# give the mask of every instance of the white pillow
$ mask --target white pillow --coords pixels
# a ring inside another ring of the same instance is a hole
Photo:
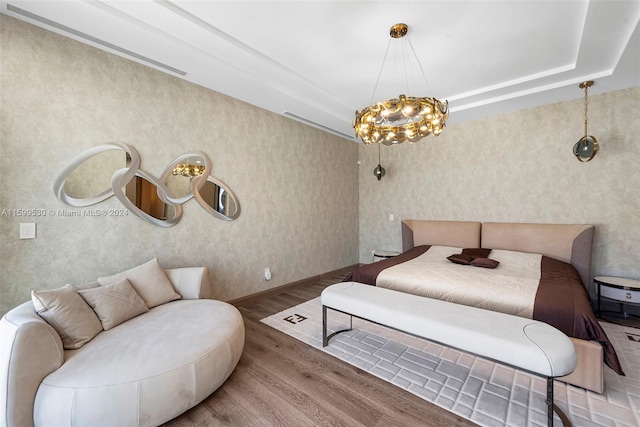
[[[77,291],[80,295],[93,309],[99,318],[105,331],[110,329],[132,318],[149,311],[144,302],[136,292],[126,278],[110,284],[95,288]]]
[[[129,281],[131,285],[142,299],[148,308],[152,308],[159,305],[182,298],[174,289],[166,274],[159,264],[156,257],[146,263],[123,272],[107,277],[102,277],[97,279],[99,284],[103,286],[110,284],[125,278]]]
[[[102,325],[96,314],[79,294],[73,285],[68,284],[61,288],[50,290],[32,291],[31,295],[35,310],[42,318],[54,328],[61,338],[65,349],[77,349],[81,347],[102,331]]]

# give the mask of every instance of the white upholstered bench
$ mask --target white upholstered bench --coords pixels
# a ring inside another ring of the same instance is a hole
[[[321,299],[323,314],[323,346],[327,345],[331,337],[340,331],[327,336],[327,308],[398,330],[532,373],[547,378],[547,418],[549,427],[553,426],[553,410],[557,412],[564,424],[570,424],[566,416],[553,404],[553,378],[570,374],[576,367],[577,357],[573,343],[565,334],[548,324],[534,320],[423,297],[354,282],[343,282],[328,287],[322,292]]]

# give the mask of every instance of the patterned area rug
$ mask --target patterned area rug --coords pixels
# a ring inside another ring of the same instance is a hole
[[[387,381],[439,406],[466,418],[482,426],[537,427],[546,426],[546,381],[539,377],[368,322],[353,318],[353,331],[341,333],[333,337],[327,347],[321,348],[322,320],[320,299],[317,298],[266,318],[262,322],[293,337]],[[605,366],[605,393],[601,395],[555,381],[555,403],[568,417],[574,426],[640,426],[640,330],[603,322],[603,327],[615,347],[627,376],[621,377]],[[349,324],[349,316],[328,309],[328,332],[346,329]],[[563,425],[556,414],[553,425]]]

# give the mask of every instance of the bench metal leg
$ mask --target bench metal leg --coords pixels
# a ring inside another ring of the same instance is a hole
[[[349,328],[337,331],[327,336],[327,307],[323,305],[322,308],[322,337],[323,347],[327,346],[329,341],[334,335],[352,330],[353,326],[352,327],[353,321],[353,316],[349,315],[350,321]]]
[[[322,344],[324,348],[328,345],[327,328],[327,307],[323,305],[322,308],[322,339],[323,343]]]
[[[568,418],[560,408],[555,405],[554,400],[554,378],[548,376],[547,381],[547,399],[546,397],[548,427],[553,427],[553,412],[557,413],[562,422],[563,427],[571,427],[572,425]]]

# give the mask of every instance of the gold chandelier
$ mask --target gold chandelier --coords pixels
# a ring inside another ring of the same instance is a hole
[[[381,143],[387,145],[399,144],[406,141],[413,143],[431,134],[438,136],[442,131],[448,118],[448,100],[443,102],[438,99],[429,97],[411,97],[401,94],[396,98],[375,103],[356,112],[354,127],[356,133],[365,144]],[[390,32],[391,39],[401,39],[408,33],[408,25],[400,23],[391,27]],[[410,42],[408,42],[418,64],[420,63]],[[379,82],[382,67],[378,76]]]
[[[172,175],[177,176],[181,176],[188,177],[192,178],[203,174],[205,169],[205,165],[196,164],[192,164],[188,163],[181,163],[176,166],[172,171]]]

